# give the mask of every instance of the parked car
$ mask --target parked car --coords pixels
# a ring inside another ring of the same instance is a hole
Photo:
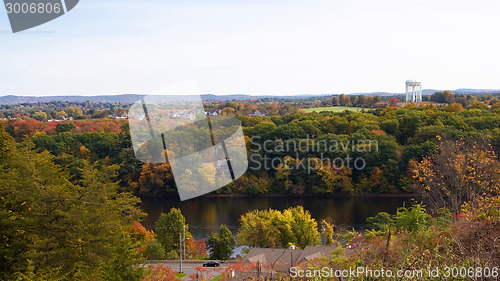
[[[218,262],[214,261],[210,261],[208,262],[203,264],[203,267],[217,267],[221,264]]]

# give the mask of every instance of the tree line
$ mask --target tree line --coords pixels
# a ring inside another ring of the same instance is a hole
[[[489,107],[482,103],[476,103],[464,108],[461,104],[453,103],[443,106],[409,104],[403,108],[389,107],[361,112],[334,112],[304,113],[298,112],[282,115],[238,117],[242,123],[249,153],[250,169],[235,182],[217,191],[223,193],[266,194],[270,193],[291,194],[378,193],[394,193],[407,192],[411,179],[409,164],[412,159],[419,161],[435,151],[439,136],[444,139],[457,140],[473,136],[481,138],[490,143],[496,152],[500,146],[500,109],[494,106]],[[69,171],[72,176],[78,176],[83,160],[102,166],[117,165],[120,188],[143,196],[159,196],[177,193],[169,163],[161,164],[141,163],[135,159],[126,120],[105,119],[98,119],[61,122],[41,122],[34,120],[15,120],[4,122],[3,128],[19,142],[27,138],[34,144],[33,149],[39,152],[48,151],[54,158],[54,162]],[[344,150],[330,151],[279,150],[279,141],[286,141],[318,143],[322,141],[352,144]],[[344,159],[344,166],[353,166],[355,158],[363,159],[364,169],[333,168],[326,166],[311,171],[299,164],[304,159],[319,162],[322,155],[330,159]],[[266,169],[251,169],[256,166],[264,167],[266,159],[278,159],[282,164]],[[377,149],[370,151],[362,147],[368,141],[377,144]],[[268,151],[258,150],[265,143]]]

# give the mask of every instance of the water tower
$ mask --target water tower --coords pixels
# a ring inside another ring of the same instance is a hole
[[[422,102],[422,91],[421,82],[417,82],[416,80],[407,80],[405,84],[406,84],[406,102]]]

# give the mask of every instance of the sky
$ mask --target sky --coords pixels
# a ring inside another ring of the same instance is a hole
[[[80,0],[79,4],[68,13],[48,23],[13,35],[5,11],[0,9],[0,95],[69,95],[148,94],[171,84],[194,78],[202,94],[220,94],[281,95],[358,93],[369,92],[404,92],[404,82],[409,79],[421,80],[424,89],[455,89],[459,88],[500,89],[500,1],[496,0],[285,0],[104,0]]]

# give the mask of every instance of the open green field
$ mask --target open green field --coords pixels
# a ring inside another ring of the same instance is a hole
[[[319,112],[324,111],[341,112],[346,110],[355,111],[360,111],[364,108],[358,107],[340,106],[335,106],[333,107],[327,107],[315,108],[311,108],[303,109],[306,113],[310,113],[314,111]]]

